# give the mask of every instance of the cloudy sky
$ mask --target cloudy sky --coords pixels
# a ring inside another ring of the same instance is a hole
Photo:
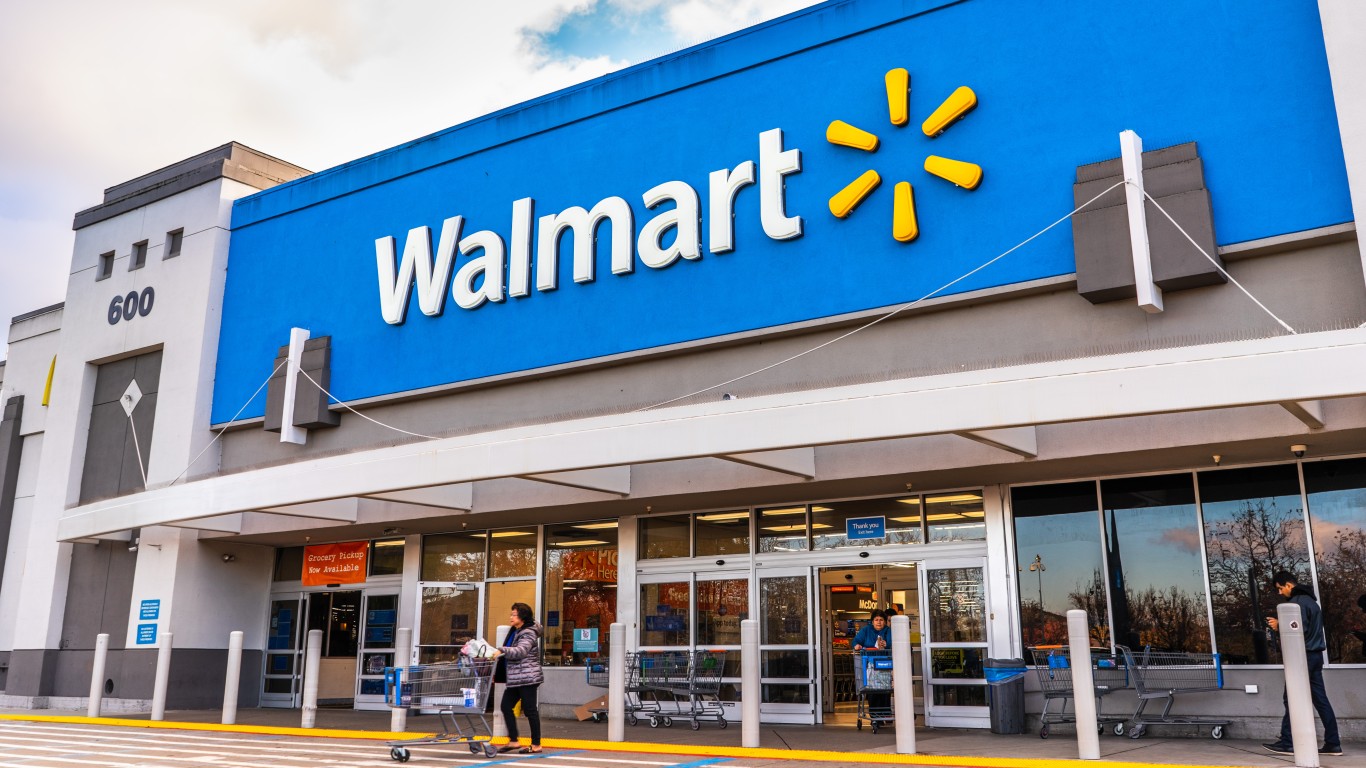
[[[503,107],[813,4],[814,0],[519,0],[507,3],[469,0],[237,0],[231,3],[202,0],[5,0],[0,3],[0,321],[63,300],[73,240],[72,214],[101,202],[103,189],[233,140],[317,171],[428,134]]]

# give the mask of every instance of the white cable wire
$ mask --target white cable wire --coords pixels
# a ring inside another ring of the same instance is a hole
[[[720,388],[770,370],[832,345],[869,328],[915,306],[989,266],[1034,240],[1070,218],[1109,192],[1126,182],[1119,181],[1038,232],[1006,251],[982,264],[970,271],[915,300],[901,306],[869,322],[835,338],[816,346],[756,370],[714,385],[658,403],[638,409],[634,412],[642,412],[658,408]]]
[[[133,409],[131,408],[126,412],[133,435],[135,451],[138,460],[138,464],[144,488],[147,486],[147,477],[144,463],[140,449],[135,422],[133,418]],[[131,400],[131,396],[125,394],[125,398]]]
[[[1274,320],[1293,335],[1298,335],[1294,328],[1293,328],[1271,311],[1236,280],[1202,247],[1185,230],[1147,191],[1143,190],[1144,195],[1180,232],[1220,273],[1246,295]]]
[[[379,426],[411,436],[432,440],[439,439],[433,436],[408,431],[376,420],[358,411],[339,399],[323,387],[304,371],[301,367],[298,372],[330,399],[358,416]]]
[[[184,477],[194,465],[221,437],[227,430],[229,426],[224,426],[204,448],[188,463],[186,468],[173,480],[169,483],[168,487],[173,485]],[[282,360],[272,371],[252,395],[226,423],[230,425],[254,400],[257,395],[267,386],[269,382],[285,363],[288,360]]]

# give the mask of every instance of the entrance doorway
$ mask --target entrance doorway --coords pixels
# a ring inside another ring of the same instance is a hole
[[[298,708],[302,703],[302,687],[308,631],[320,630],[322,634],[318,697],[319,706],[352,706],[356,704],[359,682],[363,591],[359,590],[279,594],[272,596],[261,704],[266,707]],[[388,639],[387,647],[374,643],[374,650],[387,650],[392,654],[392,639]],[[382,689],[378,698],[382,704]]]
[[[924,712],[922,678],[919,568],[915,562],[855,568],[828,567],[819,569],[822,690],[821,703],[822,721],[831,724],[854,724],[857,708],[856,659],[853,647],[854,636],[869,622],[873,609],[907,615],[910,619],[913,669],[913,693],[917,715]]]
[[[362,594],[360,589],[307,594],[307,630],[322,630],[322,646],[318,680],[318,706],[349,707],[354,705],[358,667],[359,633]]]

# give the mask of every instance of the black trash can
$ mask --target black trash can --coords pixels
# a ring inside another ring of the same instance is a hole
[[[1026,671],[1025,660],[1018,659],[988,659],[984,668],[988,686],[988,704],[990,716],[990,731],[995,734],[1023,734],[1025,729],[1024,696],[1024,678]]]

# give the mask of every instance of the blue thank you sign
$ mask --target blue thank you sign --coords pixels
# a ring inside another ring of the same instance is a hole
[[[850,518],[846,520],[846,528],[847,538],[851,540],[868,539],[878,539],[885,538],[885,516],[875,516],[877,517]]]

